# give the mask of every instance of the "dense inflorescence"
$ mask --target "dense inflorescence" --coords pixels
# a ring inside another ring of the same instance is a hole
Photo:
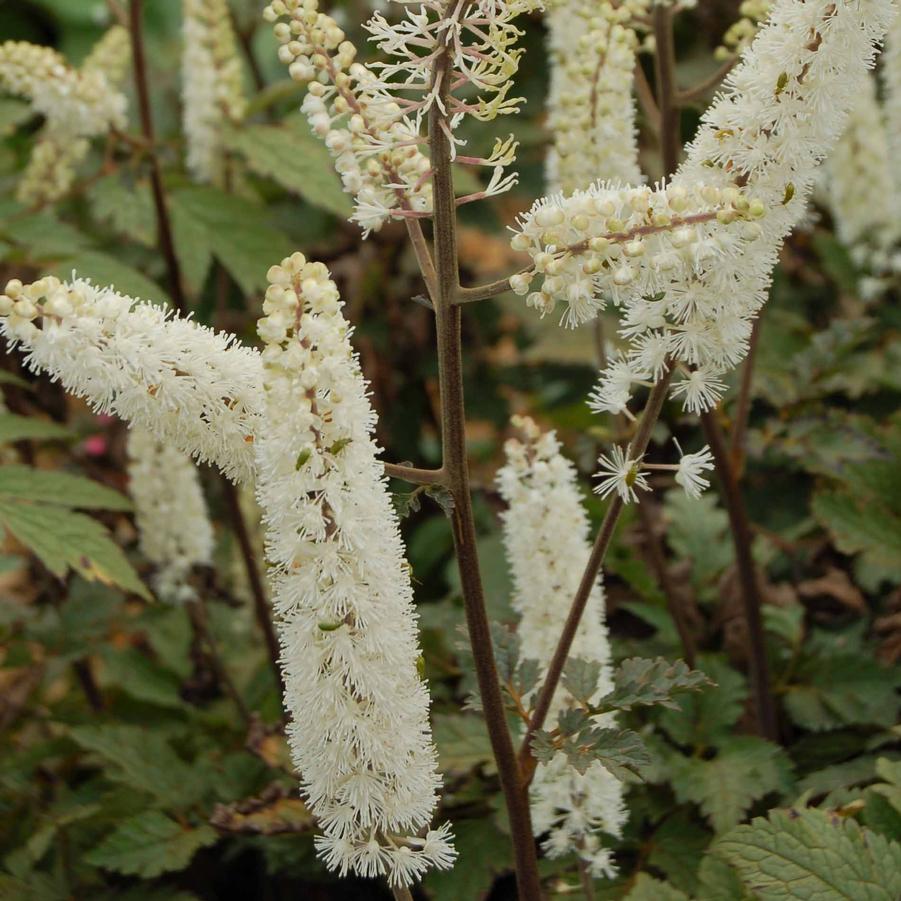
[[[566,194],[586,188],[600,177],[615,182],[638,184],[643,180],[639,166],[633,85],[636,54],[640,41],[635,25],[636,17],[647,15],[648,0],[632,0],[620,4],[605,0],[599,3],[592,0],[548,0],[546,15],[551,72],[547,127],[554,140],[547,162],[548,180],[551,191]]]
[[[259,353],[236,344],[234,336],[215,332],[188,319],[174,317],[163,307],[141,302],[78,278],[65,283],[54,277],[46,277],[24,287],[18,279],[10,281],[0,299],[0,333],[26,350],[26,361],[32,370],[46,372],[74,395],[86,398],[98,412],[113,413],[199,460],[211,462],[236,481],[251,481],[254,470],[253,443],[262,404],[262,368]]]
[[[590,553],[589,524],[578,487],[575,467],[563,455],[554,432],[542,432],[530,418],[515,416],[513,424],[522,432],[523,439],[509,439],[505,446],[507,462],[498,475],[499,488],[508,508],[502,514],[505,547],[514,585],[513,604],[519,616],[517,630],[523,658],[536,660],[544,667],[550,659]],[[562,753],[537,768],[531,788],[531,802],[536,833],[546,835],[545,846],[551,857],[577,853],[589,866],[594,876],[611,876],[615,873],[609,849],[602,847],[600,832],[618,837],[626,820],[622,784],[596,760],[583,775],[572,768]],[[603,586],[599,580],[591,591],[584,616],[570,654],[601,665],[596,695],[598,699],[612,688]],[[554,712],[574,702],[562,686],[554,697]]]
[[[224,133],[228,126],[241,122],[245,114],[246,104],[242,82],[242,71],[227,0],[183,0],[183,41],[182,64],[183,125],[187,144],[187,167],[197,181],[221,184],[225,176],[226,157],[223,143]]]
[[[133,428],[128,435],[128,459],[129,491],[134,501],[135,517],[139,532],[139,545],[144,556],[154,565],[153,586],[158,598],[170,603],[184,603],[196,600],[197,592],[190,579],[196,567],[212,565],[214,539],[213,532],[196,465],[189,457],[144,429]]]
[[[286,687],[286,704],[292,715],[289,738],[306,799],[324,831],[316,843],[328,866],[342,874],[352,871],[364,876],[386,875],[393,885],[408,885],[431,867],[448,868],[455,857],[447,828],[426,831],[435,809],[440,781],[429,727],[427,690],[417,671],[419,651],[409,569],[373,433],[375,419],[336,288],[323,264],[309,263],[299,252],[268,271],[270,282],[258,331],[264,343],[265,393],[264,425],[257,439],[258,496],[263,509]]]

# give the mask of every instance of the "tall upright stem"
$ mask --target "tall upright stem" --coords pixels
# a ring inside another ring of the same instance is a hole
[[[744,502],[722,430],[713,411],[701,414],[706,439],[713,455],[730,524],[741,596],[748,634],[749,672],[759,734],[773,741],[779,741],[776,713],[770,686],[769,666],[767,661],[761,610],[762,602],[759,582],[752,554],[752,534]]]
[[[754,321],[749,341],[749,350],[743,365],[739,394],[734,419],[734,425],[731,436],[731,457],[736,475],[740,478],[743,472],[745,463],[746,441],[752,398],[753,376],[761,325],[760,313]]]
[[[143,39],[143,0],[131,0],[129,23],[135,85],[142,131],[148,149],[152,195],[157,219],[158,242],[166,263],[169,278],[171,298],[174,306],[179,313],[186,313],[188,309],[183,289],[180,265],[176,253],[170,217],[164,190],[161,169],[157,152],[150,100]]]
[[[610,503],[596,538],[558,643],[547,669],[520,752],[520,763],[527,781],[531,781],[535,766],[531,750],[531,741],[537,731],[543,727],[548,714],[574,639],[590,595],[596,584],[598,576],[624,506],[622,498],[616,493]],[[671,367],[654,385],[644,410],[637,434],[629,446],[628,454],[631,459],[639,459],[645,454],[650,443],[652,432],[664,404],[672,374]]]
[[[460,306],[455,303],[460,288],[456,235],[456,210],[449,137],[445,132],[447,87],[450,79],[449,55],[445,51],[435,63],[434,77],[440,86],[439,99],[432,104],[429,115],[429,139],[434,198],[435,304],[442,429],[443,468],[454,503],[451,519],[467,624],[484,716],[508,812],[514,852],[519,898],[523,901],[540,901],[541,890],[527,793],[524,788],[505,713],[505,707],[497,673],[476,545],[476,534],[471,502],[466,448]]]

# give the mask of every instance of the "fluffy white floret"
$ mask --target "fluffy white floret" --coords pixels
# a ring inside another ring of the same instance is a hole
[[[567,304],[566,320],[575,325],[594,317],[608,298],[623,309],[621,334],[632,342],[629,357],[639,365],[642,340],[652,331],[672,358],[705,370],[704,380],[682,389],[689,409],[708,409],[718,396],[717,376],[736,366],[746,354],[752,321],[765,302],[780,246],[804,213],[820,160],[832,149],[866,84],[877,47],[894,12],[890,0],[777,0],[768,19],[708,111],[682,165],[669,185],[643,190],[604,183],[565,199],[558,195],[539,201],[521,222],[512,246],[531,253],[535,271],[543,277],[541,289],[529,295],[529,304],[545,312],[559,299]]]

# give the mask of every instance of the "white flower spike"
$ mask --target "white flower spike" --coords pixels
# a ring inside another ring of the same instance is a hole
[[[552,656],[568,610],[568,601],[574,596],[590,553],[589,524],[579,489],[575,467],[563,455],[554,432],[543,432],[528,417],[514,417],[512,425],[523,433],[523,439],[510,439],[505,446],[507,462],[496,478],[507,509],[502,515],[504,541],[514,586],[513,605],[520,617],[517,628],[523,658],[537,660],[543,667]],[[595,877],[611,877],[616,874],[609,849],[603,846],[600,833],[619,837],[627,817],[622,784],[596,760],[582,776],[571,767],[562,753],[538,766],[529,792],[536,834],[545,835],[544,846],[551,857],[578,853]],[[582,622],[574,640],[571,655],[601,664],[596,696],[600,697],[612,689],[609,642],[606,625],[603,587],[599,579],[590,592]],[[552,715],[573,702],[563,687],[556,692],[552,707]],[[614,717],[606,716],[603,725],[614,725]]]
[[[258,331],[265,344],[265,413],[256,444],[259,501],[263,509],[286,688],[286,704],[293,717],[288,736],[306,799],[324,832],[315,842],[327,865],[341,874],[385,875],[392,885],[407,886],[431,868],[449,868],[455,856],[447,827],[429,831],[440,783],[429,725],[427,687],[416,672],[419,653],[410,576],[396,517],[372,435],[375,419],[336,288],[325,266],[295,254],[269,270],[270,285]]]

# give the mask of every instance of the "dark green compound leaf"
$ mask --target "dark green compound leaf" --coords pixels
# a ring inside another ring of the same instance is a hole
[[[580,774],[584,774],[595,761],[600,762],[612,775],[621,780],[627,780],[632,776],[640,776],[642,769],[651,763],[650,754],[638,734],[630,730],[591,727],[580,732],[576,736],[565,738],[561,749],[570,763]]]
[[[90,864],[120,873],[150,879],[165,873],[184,869],[199,849],[213,845],[218,841],[218,834],[211,826],[204,824],[196,827],[184,825],[157,810],[150,810],[124,821],[100,844],[85,855],[85,860]]]
[[[600,662],[576,657],[568,659],[565,665],[562,677],[563,684],[567,691],[577,700],[587,704],[597,691],[598,682],[601,671],[601,666]]]
[[[712,684],[710,679],[702,672],[692,670],[681,660],[673,662],[662,658],[628,658],[618,668],[614,676],[615,688],[597,703],[598,708],[606,710],[616,709],[627,710],[637,706],[658,706],[680,709],[673,696],[683,692],[700,690],[703,686]]]

